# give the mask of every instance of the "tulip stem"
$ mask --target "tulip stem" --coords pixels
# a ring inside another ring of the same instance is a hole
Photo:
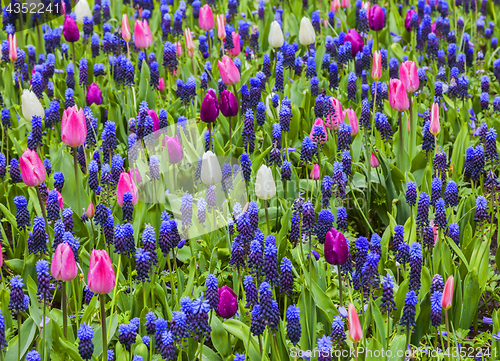
[[[398,120],[399,132],[399,142],[398,166],[401,171],[404,172],[403,167],[403,159],[404,159],[403,155],[404,149],[403,138],[402,117],[402,112],[398,112],[399,114]]]
[[[207,126],[209,133],[209,151],[213,150],[212,149],[212,124],[210,123],[208,123]]]
[[[100,300],[101,316],[101,329],[102,333],[103,351],[103,361],[107,361],[108,356],[106,355],[108,354],[107,349],[107,342],[106,321],[105,300],[105,296],[104,294],[100,294],[99,296]]]
[[[264,204],[265,210],[266,219],[268,230],[269,235],[271,232],[271,230],[269,218],[268,205],[268,201],[266,200],[264,200]]]
[[[450,352],[451,348],[451,340],[449,328],[449,321],[448,316],[447,309],[445,309],[445,315],[446,325],[448,341],[448,359],[451,360]]]
[[[43,336],[43,348],[42,346],[43,352],[43,359],[46,360],[47,358],[46,336],[46,331],[45,333],[46,325],[46,299],[44,296],[43,301],[43,314],[42,318]]]
[[[45,225],[46,230],[48,230],[48,224],[47,220],[46,213],[45,205],[42,199],[40,190],[38,186],[36,186],[37,193],[38,199],[43,217],[44,217]]]
[[[77,166],[78,162],[77,157],[77,148],[75,147],[74,146],[73,151],[74,168],[75,178],[76,193],[77,203],[77,212],[80,212],[80,202],[79,191],[78,174],[78,170]]]
[[[67,308],[66,301],[67,303],[66,296],[66,283],[64,282],[62,282],[61,290],[62,294],[61,298],[61,302],[63,317],[63,335],[66,339],[67,335]]]
[[[340,265],[337,265],[338,272],[339,290],[339,296],[340,306],[344,305],[343,304],[343,289],[341,273],[341,269]]]

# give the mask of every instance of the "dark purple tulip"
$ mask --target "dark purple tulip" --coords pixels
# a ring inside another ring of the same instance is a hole
[[[368,14],[368,20],[370,29],[376,31],[382,30],[384,28],[385,20],[385,14],[380,6],[376,4],[371,7],[370,8]]]
[[[408,32],[410,32],[412,31],[411,22],[412,17],[416,12],[415,10],[411,9],[407,12],[405,20],[405,27]]]
[[[67,41],[72,43],[78,41],[80,36],[79,30],[76,21],[71,17],[72,16],[66,15],[63,26],[63,33],[64,37]]]
[[[207,92],[203,100],[200,111],[200,117],[203,122],[210,123],[214,122],[217,118],[219,114],[219,106],[216,94],[214,90],[210,89]]]
[[[224,90],[221,95],[220,100],[220,110],[225,117],[232,117],[237,115],[239,110],[238,106],[238,102],[236,97],[232,92],[228,90]]]
[[[331,228],[328,232],[326,236],[324,247],[324,255],[325,259],[329,264],[336,265],[340,265],[346,262],[349,255],[349,251],[347,246],[347,242],[345,236],[334,228]]]
[[[358,52],[362,50],[364,43],[362,38],[358,32],[354,29],[350,29],[344,38],[344,43],[348,40],[351,44],[351,53],[354,58]]]
[[[218,289],[219,295],[218,310],[218,314],[222,317],[227,319],[232,317],[237,313],[238,307],[237,296],[231,288],[227,286],[222,286],[224,287]]]
[[[98,105],[102,104],[103,100],[102,94],[100,89],[98,85],[96,83],[92,83],[89,87],[86,96],[86,100],[88,105],[94,104]]]

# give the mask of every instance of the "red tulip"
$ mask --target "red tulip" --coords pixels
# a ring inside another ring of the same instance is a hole
[[[439,108],[439,104],[435,102],[432,106],[431,111],[431,121],[429,130],[435,137],[440,131],[440,123]]]
[[[236,313],[238,309],[238,303],[237,296],[231,288],[227,286],[222,286],[224,287],[218,289],[219,295],[218,310],[218,314],[222,317],[227,319],[233,317]]]
[[[147,20],[137,20],[135,24],[134,31],[134,42],[137,48],[142,49],[147,49],[153,43],[151,31],[148,24]]]
[[[172,137],[165,136],[163,140],[163,147],[167,147],[169,158],[169,162],[173,164],[175,164],[179,162],[183,159],[183,149],[178,136]]]
[[[233,57],[235,57],[239,55],[241,51],[241,47],[239,34],[236,32],[232,32],[232,36],[234,47],[234,48],[229,50],[229,54]]]
[[[214,27],[214,20],[212,10],[208,4],[205,4],[204,6],[200,8],[199,17],[199,26],[202,30],[207,31],[212,30]]]
[[[80,36],[78,27],[75,19],[68,15],[66,15],[65,18],[63,26],[63,34],[66,41],[73,43],[77,41],[78,41]]]
[[[400,64],[399,78],[404,85],[405,88],[408,93],[414,93],[419,87],[419,79],[416,64],[412,61],[407,61]]]
[[[84,144],[87,134],[87,128],[86,124],[85,115],[83,109],[79,109],[76,105],[69,108],[64,111],[61,124],[61,136],[63,143],[71,147],[75,148],[79,146]]]
[[[77,275],[78,271],[76,264],[74,255],[72,250],[68,243],[60,243],[57,247],[52,260],[51,269],[51,273],[54,278],[60,281],[70,281],[74,279]]]
[[[409,107],[409,102],[405,87],[402,82],[398,79],[390,79],[389,84],[389,100],[390,106],[394,109],[398,111],[406,111]]]
[[[40,159],[38,155],[35,150],[26,149],[20,159],[20,166],[21,170],[22,178],[25,184],[32,187],[37,186],[44,182],[46,177],[46,171],[43,163]]]
[[[454,283],[454,279],[453,275],[450,275],[446,282],[444,290],[442,296],[441,305],[443,309],[447,310],[451,308],[453,297]]]
[[[373,152],[371,154],[370,165],[372,168],[376,168],[380,166],[380,163],[378,159]]]
[[[345,110],[345,115],[347,116],[349,124],[351,127],[351,136],[353,136],[357,134],[359,130],[359,125],[356,113],[354,110],[349,108]]]
[[[91,291],[98,294],[106,294],[112,291],[116,283],[116,277],[111,260],[106,250],[98,250],[94,249],[91,254],[88,277],[88,286]]]
[[[323,143],[327,141],[328,137],[328,135],[324,121],[320,118],[317,118],[314,123],[311,129],[310,135],[311,139],[313,139],[315,132],[315,126],[321,125],[320,126],[323,128],[324,138],[319,141],[322,143]]]
[[[123,204],[123,195],[128,192],[132,194],[132,204],[136,204],[138,200],[138,191],[133,178],[129,173],[123,172],[120,176],[118,183],[117,190],[117,201],[120,206],[124,205]]]
[[[230,57],[224,54],[222,61],[218,61],[218,65],[221,77],[223,81],[226,85],[234,85],[238,83],[240,79],[240,73]]]
[[[348,320],[349,338],[350,338],[352,342],[356,343],[360,341],[363,337],[363,332],[359,319],[355,306],[351,303],[350,303],[348,307]]]
[[[318,180],[320,177],[320,168],[319,164],[315,164],[313,167],[313,168],[310,173],[310,178],[314,180]]]
[[[9,34],[8,37],[8,42],[9,48],[8,46],[9,52],[9,57],[12,62],[14,62],[16,61],[18,57],[17,50],[17,41],[16,34]]]
[[[325,259],[329,264],[334,265],[339,265],[344,264],[347,260],[349,256],[349,251],[347,246],[347,242],[345,236],[340,232],[334,228],[331,228],[327,233],[325,240],[324,249],[324,255]]]
[[[372,76],[374,80],[379,80],[381,77],[381,62],[382,60],[380,50],[379,52],[378,50],[374,52],[372,62]]]

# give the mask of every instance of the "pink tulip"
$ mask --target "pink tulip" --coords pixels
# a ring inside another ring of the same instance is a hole
[[[178,136],[172,137],[165,136],[165,138],[163,138],[163,142],[162,142],[164,147],[167,147],[169,158],[169,162],[173,164],[175,164],[179,162],[183,159],[183,149]]]
[[[155,110],[153,109],[151,109],[148,111],[149,117],[150,115],[153,121],[153,131],[156,131],[160,129],[159,123],[159,119],[157,114]]]
[[[142,177],[139,170],[136,168],[132,169],[130,169],[128,173],[130,177],[134,180],[135,184],[139,184],[142,183]]]
[[[214,22],[212,10],[208,4],[205,4],[204,6],[200,8],[199,15],[199,26],[202,30],[207,31],[212,30],[214,26]]]
[[[163,77],[160,77],[159,82],[158,90],[161,91],[163,91],[165,88],[165,81]]]
[[[339,128],[340,124],[344,122],[345,115],[342,109],[342,106],[339,100],[333,97],[329,97],[335,112],[333,116],[327,116],[326,121],[326,125],[330,128],[337,130]]]
[[[46,177],[46,171],[43,163],[40,159],[38,155],[35,150],[26,149],[20,159],[20,165],[22,178],[25,184],[32,187],[37,186],[44,182]]]
[[[122,38],[127,42],[129,42],[131,39],[131,34],[129,28],[129,20],[127,14],[123,14],[122,17]]]
[[[435,102],[432,106],[431,111],[431,116],[430,131],[435,137],[440,131],[440,123],[439,108],[439,104]]]
[[[356,343],[360,341],[363,337],[363,332],[355,306],[351,303],[350,303],[348,307],[348,320],[349,338],[350,338],[352,342]]]
[[[320,168],[319,164],[315,164],[313,168],[310,173],[310,178],[314,180],[318,180],[320,177]]]
[[[186,42],[186,47],[189,51],[193,51],[194,49],[194,44],[193,42],[191,30],[189,28],[185,28],[184,31],[185,38]]]
[[[399,78],[404,85],[405,88],[408,93],[414,93],[419,87],[419,79],[416,64],[412,61],[406,61],[401,64],[399,72]]]
[[[373,152],[371,154],[370,165],[372,168],[376,168],[380,166],[380,163],[378,159]]]
[[[230,318],[234,316],[237,312],[238,308],[238,300],[237,296],[231,288],[227,286],[222,286],[224,287],[218,289],[219,296],[219,300],[217,310],[219,315],[224,318]]]
[[[217,27],[218,37],[221,41],[222,40],[226,38],[225,23],[225,18],[224,14],[219,14],[221,15],[216,15]]]
[[[9,34],[8,37],[9,53],[9,57],[12,62],[14,62],[16,61],[18,57],[17,50],[17,41],[16,34]]]
[[[64,208],[64,200],[60,192],[58,191],[57,190],[58,198],[58,202],[60,206],[61,210],[65,209]]]
[[[0,269],[3,265],[3,253],[1,243],[0,241]]]
[[[379,80],[381,77],[381,59],[382,61],[380,50],[379,52],[378,50],[374,52],[372,62],[372,78],[375,80]]]
[[[114,289],[116,282],[116,277],[110,257],[106,250],[98,250],[94,249],[91,254],[88,277],[88,286],[91,291],[98,294],[106,294],[110,292]]]
[[[320,118],[317,118],[314,123],[311,129],[310,136],[312,140],[314,137],[315,131],[315,127],[317,126],[321,126],[323,129],[324,137],[320,141],[322,144],[326,142],[328,138],[328,135],[324,121]]]
[[[64,110],[61,125],[61,136],[62,142],[68,146],[75,148],[79,146],[84,144],[87,134],[87,128],[84,111],[76,106],[74,106]]]
[[[341,4],[342,8],[347,9],[349,6],[350,8],[350,1],[348,0],[342,0]]]
[[[223,81],[226,85],[234,85],[238,83],[240,79],[240,74],[237,68],[230,57],[225,54],[222,58],[222,62],[218,60],[218,65],[221,77]]]
[[[359,130],[359,125],[358,121],[357,116],[354,110],[349,108],[345,110],[345,115],[347,116],[349,124],[351,127],[351,136],[353,136],[357,134]]]
[[[450,275],[446,282],[444,290],[442,296],[441,305],[443,309],[447,310],[451,308],[453,297],[454,283],[454,279],[453,275]]]
[[[147,20],[138,20],[135,22],[134,33],[134,42],[137,48],[142,49],[146,49],[151,45],[153,41],[151,31],[149,26]]]
[[[60,281],[70,281],[74,279],[77,275],[78,271],[75,260],[74,254],[69,244],[65,243],[60,243],[57,247],[52,260],[51,269],[51,273],[54,278]]]
[[[334,12],[335,13],[340,9],[341,5],[340,0],[335,0],[331,1],[331,3],[330,10]]]
[[[87,208],[86,212],[86,216],[90,219],[94,218],[95,208],[92,202],[91,202]]]
[[[409,107],[409,100],[405,88],[404,84],[398,79],[390,79],[389,84],[389,100],[390,106],[394,109],[398,111],[406,111]]]
[[[239,34],[236,32],[232,32],[232,36],[234,47],[234,48],[229,50],[229,54],[233,57],[235,57],[239,55],[241,51],[241,47]]]
[[[136,204],[138,200],[138,191],[133,178],[129,173],[124,172],[120,174],[117,189],[117,201],[120,206],[124,205],[123,204],[123,195],[128,192],[132,194],[132,204]]]
[[[178,41],[174,43],[176,47],[176,53],[177,57],[181,57],[183,53],[183,51],[182,44]]]

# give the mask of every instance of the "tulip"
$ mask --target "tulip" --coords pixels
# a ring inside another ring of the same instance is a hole
[[[362,2],[362,8],[366,10],[367,11],[367,15],[370,9],[371,5],[369,1],[365,1],[367,2]]]
[[[419,79],[416,64],[412,61],[405,61],[400,66],[399,77],[405,88],[408,93],[414,93],[419,87]]]
[[[391,79],[389,82],[389,102],[391,107],[396,110],[401,112],[407,110],[409,107],[409,102],[407,94],[403,83],[398,79]]]
[[[219,296],[218,309],[218,314],[222,317],[226,319],[233,317],[237,313],[238,307],[238,303],[237,296],[231,288],[227,286],[222,286],[224,287],[218,289]]]
[[[203,122],[210,123],[214,122],[217,118],[219,114],[219,105],[216,94],[214,90],[210,89],[207,92],[203,100],[200,110],[200,117]]]
[[[167,149],[170,163],[175,164],[179,162],[183,159],[183,149],[182,147],[178,136],[172,137],[165,136],[163,140],[163,146],[168,148]]]
[[[39,185],[45,181],[46,175],[46,171],[43,163],[40,159],[38,155],[35,150],[26,149],[20,159],[20,165],[22,178],[24,182],[27,186],[34,187]]]
[[[353,343],[358,343],[363,337],[363,333],[357,312],[355,306],[351,303],[350,302],[348,309],[348,321],[349,337]],[[356,353],[357,355],[357,351],[356,349]]]
[[[203,154],[202,159],[201,178],[202,182],[206,185],[214,185],[220,183],[222,179],[222,173],[220,165],[218,160],[214,153],[210,151],[208,151]]]
[[[106,250],[98,250],[94,249],[91,253],[88,276],[88,286],[91,291],[97,294],[107,294],[114,289],[116,282],[116,277],[111,260]]]
[[[91,202],[87,208],[86,212],[86,216],[90,219],[94,218],[95,208],[92,202]]]
[[[439,104],[435,102],[432,106],[431,111],[431,116],[430,131],[435,137],[440,131],[440,127]]]
[[[314,164],[313,168],[310,173],[310,178],[314,180],[318,180],[320,177],[320,168],[319,164]]]
[[[1,243],[0,241],[0,270],[3,265],[3,253]],[[1,273],[1,269],[0,271]]]
[[[334,265],[340,265],[344,264],[347,260],[349,256],[349,251],[347,246],[347,242],[345,236],[340,232],[334,228],[331,228],[327,233],[325,240],[324,249],[324,253],[325,259],[329,264]]]
[[[232,117],[237,115],[239,111],[238,101],[236,97],[232,92],[228,90],[224,90],[221,94],[219,104],[221,113],[227,118]]]
[[[131,34],[129,28],[129,20],[127,14],[123,14],[122,17],[122,38],[127,42],[129,42],[131,39]]]
[[[65,209],[64,208],[64,200],[61,193],[58,190],[57,192],[58,198],[58,202],[60,206],[61,210]]]
[[[184,31],[185,38],[186,42],[186,47],[189,51],[193,51],[194,49],[194,44],[193,42],[191,30],[189,28],[185,28]]]
[[[117,201],[120,206],[123,206],[123,195],[128,192],[132,194],[132,202],[135,206],[138,200],[138,191],[133,178],[131,174],[124,172],[123,171],[120,175],[117,187]]]
[[[356,113],[355,112],[353,109],[346,109],[345,111],[345,115],[347,116],[349,124],[351,127],[351,136],[353,136],[357,134],[359,130],[359,125]]]
[[[380,50],[379,52],[378,50],[374,52],[372,62],[372,78],[376,81],[380,79],[381,77],[381,62],[382,60]]]
[[[76,105],[69,108],[64,111],[61,124],[61,138],[63,143],[71,147],[76,148],[84,144],[87,134],[87,128],[86,124],[85,115],[83,109],[79,109]]]
[[[218,65],[221,77],[225,85],[234,85],[238,83],[241,77],[240,73],[230,57],[226,55],[222,56],[222,61],[218,61]]]
[[[159,118],[155,110],[154,109],[150,109],[148,112],[149,116],[152,118],[153,122],[153,131],[156,131],[160,129],[159,120]]]
[[[255,192],[258,198],[265,200],[270,199],[275,196],[276,192],[276,186],[273,177],[271,168],[270,168],[265,165],[261,165],[257,173],[255,184]]]
[[[100,105],[102,104],[103,100],[102,93],[98,85],[94,82],[89,86],[89,87],[87,91],[86,98],[87,103],[89,106],[93,104]]]
[[[27,90],[29,89],[24,89],[21,98],[22,113],[24,118],[30,122],[34,116],[38,116],[44,119],[45,117],[45,111],[38,98],[33,91]]]
[[[151,45],[153,41],[151,31],[149,26],[147,20],[138,20],[135,22],[134,33],[134,42],[137,48],[142,49],[146,49]]]
[[[368,12],[368,20],[370,29],[375,31],[379,31],[383,29],[385,24],[385,14],[381,7],[379,5],[375,4],[375,5],[371,6],[369,11]]]
[[[233,57],[235,57],[239,55],[241,51],[241,47],[239,34],[236,32],[232,32],[232,36],[234,47],[234,48],[229,50],[229,54]]]
[[[208,4],[205,4],[204,6],[200,8],[199,15],[199,26],[202,30],[207,31],[208,31],[212,30],[214,26],[214,22],[212,10]]]
[[[284,38],[283,33],[281,27],[277,21],[273,21],[271,24],[270,30],[268,38],[269,45],[273,47],[274,48],[279,48],[283,45],[284,41]]]
[[[73,280],[77,276],[78,270],[75,260],[74,254],[69,244],[67,243],[60,243],[57,247],[52,260],[51,269],[51,273],[53,277],[57,280],[65,282]]]
[[[441,305],[444,310],[447,310],[451,308],[453,297],[454,283],[454,279],[453,275],[450,275],[446,282],[442,296]]]
[[[73,10],[76,15],[76,22],[80,24],[83,24],[83,18],[85,17],[92,18],[93,15],[87,0],[78,0]]]
[[[328,135],[324,121],[320,118],[317,118],[314,123],[311,129],[310,135],[311,139],[313,139],[315,132],[315,126],[319,126],[318,125],[322,126],[324,135],[324,138],[319,142],[323,143],[327,141],[328,137]]]
[[[416,12],[415,10],[411,9],[407,12],[405,20],[405,27],[408,32],[410,32],[412,31],[411,22],[412,17]]]
[[[363,49],[364,43],[362,38],[358,32],[354,29],[350,29],[344,38],[344,43],[348,40],[351,44],[351,53],[353,57],[355,57],[357,53]]]
[[[142,177],[139,170],[136,168],[132,169],[130,169],[128,173],[131,178],[133,179],[135,184],[139,184],[142,183]]]
[[[163,91],[165,88],[165,81],[163,77],[160,77],[159,82],[158,90],[161,91]]]
[[[348,0],[342,0],[341,4],[342,8],[347,9],[349,6],[350,8],[350,1]]]
[[[336,130],[339,128],[340,124],[344,122],[345,115],[342,109],[342,106],[339,100],[333,97],[330,97],[330,100],[335,111],[333,116],[327,116],[326,121],[326,123],[328,127]]]
[[[217,27],[218,37],[221,41],[226,38],[225,23],[225,18],[224,14],[219,14],[221,15],[216,15]]]
[[[371,154],[370,165],[372,168],[376,168],[380,166],[380,163],[378,159],[373,152]]]
[[[334,12],[335,13],[340,9],[341,5],[340,0],[335,0],[331,1],[331,3],[330,10]]]
[[[9,52],[9,57],[12,62],[14,62],[16,61],[18,57],[17,50],[17,39],[16,34],[9,34],[8,37],[8,42],[9,48],[8,46]]]
[[[66,14],[63,26],[63,34],[66,41],[73,43],[79,40],[80,35],[78,27],[76,22],[71,16],[67,15]]]
[[[313,43],[315,42],[316,34],[315,36],[315,31],[309,18],[305,17],[302,17],[299,32],[299,40],[302,45],[308,46]]]
[[[181,57],[183,52],[182,44],[178,41],[173,44],[176,46],[176,55],[177,57]]]

